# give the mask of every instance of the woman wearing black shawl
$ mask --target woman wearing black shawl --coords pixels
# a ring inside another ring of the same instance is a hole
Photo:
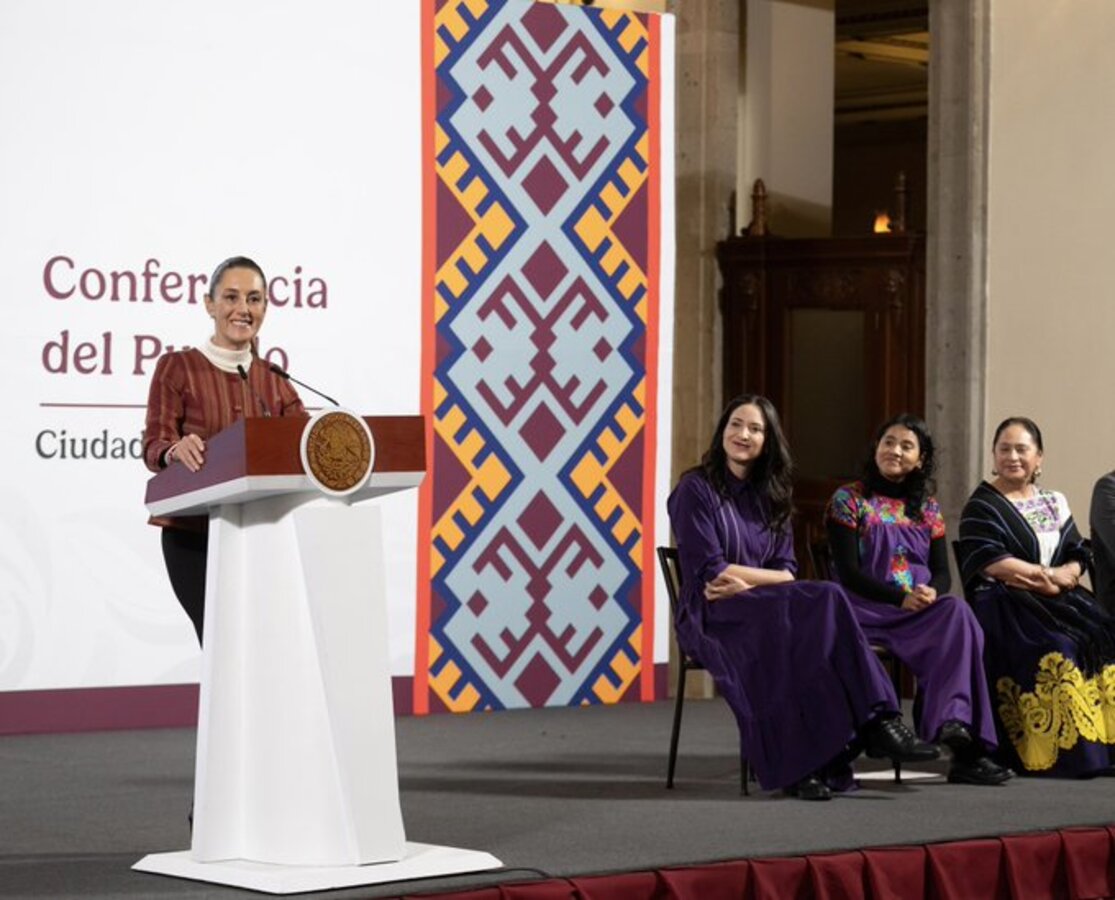
[[[1090,592],[1078,584],[1089,562],[1088,550],[1077,529],[1063,494],[1037,487],[1044,452],[1039,427],[1027,418],[1015,417],[1003,421],[995,432],[993,481],[979,484],[962,511],[958,556],[965,592],[985,633],[985,662],[996,697],[1000,760],[1023,773],[1086,777],[1109,769],[1115,761],[1115,621],[1103,612]]]

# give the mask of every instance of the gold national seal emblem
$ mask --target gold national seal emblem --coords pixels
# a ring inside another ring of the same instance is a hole
[[[302,437],[302,461],[307,474],[324,492],[335,495],[344,495],[359,489],[366,481],[371,471],[374,459],[374,442],[367,424],[357,416],[345,410],[332,409],[320,412],[311,419],[304,429]]]

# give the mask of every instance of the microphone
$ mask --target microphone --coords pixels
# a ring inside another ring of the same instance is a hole
[[[248,387],[249,394],[253,395],[262,409],[263,417],[271,417],[271,413],[262,399],[255,395],[248,384],[248,373],[242,364],[237,364],[237,370],[242,380]]]
[[[292,382],[324,399],[335,406],[340,406],[337,400],[329,396],[292,376],[275,363],[267,363],[270,371],[284,379]]]

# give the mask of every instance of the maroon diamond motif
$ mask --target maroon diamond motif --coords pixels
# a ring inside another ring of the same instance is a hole
[[[552,83],[548,81],[536,81],[531,88],[531,93],[540,102],[540,107],[532,113],[532,117],[537,123],[540,110],[545,110],[548,117],[545,121],[548,125],[557,120],[556,114],[549,108],[548,104],[558,93],[557,87]]]
[[[476,106],[482,111],[486,110],[493,100],[493,96],[487,88],[483,85],[473,94],[472,99]]]
[[[433,500],[435,517],[440,517],[452,503],[470,484],[472,475],[447,445],[443,439],[435,434],[433,441],[434,447],[434,466],[438,476],[433,488]]]
[[[475,226],[475,221],[469,213],[457,200],[450,190],[439,180],[437,188],[437,206],[436,210],[437,222],[437,263],[439,268],[467,237]]]
[[[485,361],[492,351],[490,343],[482,335],[474,344],[472,348],[473,352],[481,362]]]
[[[467,604],[469,609],[475,616],[479,617],[488,605],[488,601],[479,592],[475,592],[469,600]]]
[[[549,213],[568,187],[568,183],[547,157],[542,157],[523,181],[522,186],[544,215]]]
[[[548,243],[544,241],[532,255],[521,270],[530,284],[542,299],[547,299],[569,271],[556,253]]]
[[[608,471],[608,480],[620,494],[636,516],[642,516],[643,433],[639,432]]]
[[[598,99],[594,102],[594,107],[602,118],[607,117],[615,105],[611,98],[606,93],[602,93]]]
[[[649,220],[647,192],[643,185],[636,193],[613,224],[613,232],[618,240],[633,258],[638,266],[645,271],[647,266],[648,224]]]
[[[539,654],[535,656],[523,670],[515,682],[515,686],[532,707],[544,706],[560,682],[559,678],[543,657]]]
[[[600,361],[604,361],[608,355],[612,352],[612,346],[605,338],[601,337],[594,347],[593,351]]]
[[[564,430],[561,424],[547,406],[543,404],[538,406],[520,429],[521,436],[540,461],[544,461],[552,451],[563,434]]]
[[[562,523],[561,515],[544,493],[539,491],[520,515],[517,520],[519,525],[538,550],[541,550]]]
[[[563,15],[550,5],[535,3],[522,19],[522,23],[541,50],[545,53],[568,27]]]
[[[597,610],[601,610],[609,598],[609,594],[601,586],[597,585],[590,594],[588,599]]]
[[[531,117],[537,128],[543,131],[549,130],[557,120],[557,116],[549,106],[542,105],[538,107],[532,112]]]

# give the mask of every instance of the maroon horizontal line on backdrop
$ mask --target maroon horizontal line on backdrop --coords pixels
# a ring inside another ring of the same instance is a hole
[[[55,402],[40,402],[40,407],[45,408],[80,408],[103,409],[145,409],[147,404],[125,404],[103,403],[77,403]],[[323,407],[305,406],[306,411],[318,411]]]
[[[112,409],[116,408],[127,409],[146,409],[146,404],[93,403],[41,402],[39,407],[50,408],[79,408]]]
[[[198,684],[150,685],[58,688],[54,689],[0,691],[0,736],[21,734],[66,733],[109,730],[192,727],[197,726]],[[413,676],[394,675],[391,679],[395,713],[400,716],[413,715]],[[657,662],[654,666],[655,697],[662,700],[667,696],[668,664]],[[637,690],[626,695],[622,702],[642,703]]]
[[[196,683],[165,685],[116,686],[14,691],[0,691],[0,736],[23,734],[68,733],[95,731],[196,727],[199,687]],[[407,676],[392,676],[392,690],[396,714],[409,716],[412,712],[413,679]]]

